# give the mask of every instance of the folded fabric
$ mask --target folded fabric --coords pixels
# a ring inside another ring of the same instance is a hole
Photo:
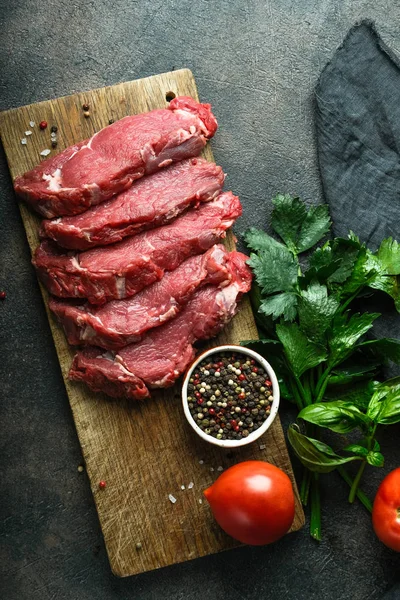
[[[316,120],[319,163],[325,198],[329,202],[335,236],[346,236],[351,228],[373,251],[377,248],[383,239],[391,236],[400,241],[400,61],[383,42],[371,22],[365,21],[351,29],[343,43],[322,73],[316,89]],[[400,337],[400,320],[392,302],[380,297],[374,308],[386,315],[374,328],[379,336]]]
[[[385,237],[400,238],[400,61],[385,45],[376,31],[372,23],[365,21],[351,29],[344,42],[322,73],[316,90],[318,146],[320,168],[325,196],[330,205],[336,235],[347,235],[350,228],[374,250]]]

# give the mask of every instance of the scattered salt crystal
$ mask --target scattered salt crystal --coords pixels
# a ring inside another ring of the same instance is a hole
[[[212,466],[210,469],[210,472],[213,472],[214,470],[214,469]]]
[[[170,495],[168,497],[171,503],[175,504],[177,500],[176,499],[172,494],[168,494]]]
[[[187,489],[192,489],[194,487],[194,483],[192,482],[190,482],[187,487],[189,488]]]
[[[181,490],[185,490],[185,485],[181,485]]]
[[[203,501],[200,497],[199,502],[200,505],[201,503],[202,505]]]
[[[56,139],[57,135],[55,132],[51,132],[51,137],[52,139]]]
[[[22,138],[21,140],[21,144],[24,145],[28,144],[27,143],[27,142],[26,138]]]
[[[30,121],[29,123],[30,127],[34,127],[35,126],[35,122],[34,121]]]
[[[260,450],[264,450],[266,447],[266,445],[264,444],[260,444],[259,448]]]
[[[39,153],[41,154],[39,155],[44,156],[48,156],[50,153],[51,152],[50,149],[45,149]]]
[[[223,472],[223,467],[222,466],[218,466],[217,471],[221,472],[222,470]]]
[[[26,131],[25,132],[25,136],[28,136],[32,135],[32,131],[28,130]]]
[[[204,460],[200,459],[202,460],[199,460],[199,464],[202,464],[200,465],[204,464]]]

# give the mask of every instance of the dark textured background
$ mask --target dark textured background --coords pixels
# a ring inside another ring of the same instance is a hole
[[[268,548],[244,548],[120,581],[111,574],[86,474],[76,471],[82,459],[53,344],[3,154],[0,158],[1,244],[0,289],[7,289],[7,300],[0,305],[1,435],[1,494],[0,597],[6,600],[171,600],[254,599],[265,598],[358,600],[399,598],[400,557],[381,546],[373,536],[368,515],[362,506],[346,506],[346,487],[335,474],[323,478],[324,540],[319,546],[309,538],[307,528]],[[296,192],[311,202],[322,201],[316,158],[311,94],[320,71],[355,21],[368,17],[374,19],[386,44],[400,52],[400,5],[394,0],[227,0],[223,1],[155,0],[79,0],[1,0],[0,109],[5,109],[45,99],[183,67],[193,69],[202,99],[212,103],[221,128],[212,144],[216,159],[229,174],[228,185],[243,198],[244,216],[236,228],[238,232],[249,224],[264,225],[270,208],[269,198],[278,191]],[[381,445],[387,457],[385,472],[398,465],[398,426],[386,434]],[[372,496],[384,472],[370,469],[365,487]],[[292,417],[284,407],[282,417],[286,426]]]

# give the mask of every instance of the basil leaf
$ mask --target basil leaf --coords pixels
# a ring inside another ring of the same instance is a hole
[[[395,240],[391,237],[383,240],[377,253],[377,257],[379,260],[386,274],[391,275],[400,275],[400,244]]]
[[[381,407],[379,412],[377,416],[377,422],[380,424],[394,424],[400,422],[400,391],[394,391],[388,393],[386,397],[381,401]]]
[[[327,287],[316,282],[312,282],[307,289],[301,292],[298,309],[300,325],[302,330],[310,340],[319,341],[323,338],[326,331],[330,325],[333,317],[339,305],[338,301],[332,296],[328,297],[328,292]]]
[[[400,376],[386,381],[378,385],[368,405],[367,416],[374,421],[383,424],[395,423],[400,421]]]
[[[379,452],[370,451],[367,455],[366,458],[367,462],[371,465],[377,467],[383,467],[384,465],[384,456]]]
[[[333,470],[338,466],[356,460],[360,460],[360,457],[355,456],[347,457],[342,457],[336,454],[331,447],[317,440],[306,436],[299,431],[297,426],[291,425],[288,430],[288,438],[292,447],[302,464],[310,470],[321,473],[327,473]]]
[[[365,447],[358,444],[351,444],[342,449],[345,451],[361,457],[366,457],[368,454],[368,449]]]
[[[287,360],[295,376],[300,377],[306,371],[316,366],[322,362],[327,358],[326,350],[320,345],[309,340],[296,323],[290,324],[280,324],[276,326],[276,332],[278,337],[282,343]]]
[[[282,293],[270,296],[264,299],[260,305],[259,312],[276,319],[282,316],[287,321],[292,321],[296,318],[297,312],[298,295],[293,292],[282,292]]]
[[[332,329],[332,333],[329,341],[330,353],[328,364],[333,367],[344,361],[354,350],[355,345],[359,338],[363,336],[372,326],[375,319],[379,317],[380,313],[373,313],[355,314],[348,318],[348,312],[343,315],[337,315],[334,319]]]
[[[369,423],[369,419],[355,406],[347,402],[338,401],[313,404],[304,408],[299,414],[299,418],[319,426],[327,428],[337,433],[347,433],[358,427],[362,428]]]

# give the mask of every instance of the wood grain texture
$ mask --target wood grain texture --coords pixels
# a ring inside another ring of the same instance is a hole
[[[287,472],[291,478],[296,491],[296,515],[291,531],[299,529],[305,522],[279,418],[259,442],[234,451],[227,451],[203,442],[186,423],[180,403],[180,383],[168,390],[155,392],[151,400],[145,402],[113,401],[103,395],[91,393],[85,386],[68,381],[68,372],[74,352],[68,345],[62,330],[47,308],[47,292],[41,287],[60,364],[93,492],[112,570],[117,576],[128,576],[224,550],[239,545],[218,527],[206,502],[201,502],[202,491],[217,478],[219,465],[224,468],[243,460],[258,459],[270,461]],[[12,178],[18,176],[37,165],[41,161],[40,151],[51,147],[50,125],[58,124],[58,151],[89,136],[108,124],[109,120],[166,106],[166,92],[199,98],[192,72],[184,69],[168,73],[10,110],[0,114],[0,132]],[[249,302],[245,297],[237,316],[211,344],[232,343],[256,337],[257,333]],[[38,232],[39,219],[24,204],[20,204],[21,214],[32,253],[39,243]],[[85,120],[81,106],[86,102],[90,105],[90,118]],[[234,248],[233,235],[228,233],[226,243],[230,250]],[[40,120],[47,120],[49,127],[42,132],[38,127]],[[20,142],[30,128],[33,132],[24,146]],[[214,159],[208,145],[203,154],[209,161]],[[100,490],[98,484],[101,479],[107,482],[106,489]],[[169,493],[178,499],[174,505],[168,500]],[[194,483],[193,489],[186,489],[190,482]],[[29,121],[35,121],[35,127],[29,127]],[[259,444],[265,444],[266,448],[260,451]]]

